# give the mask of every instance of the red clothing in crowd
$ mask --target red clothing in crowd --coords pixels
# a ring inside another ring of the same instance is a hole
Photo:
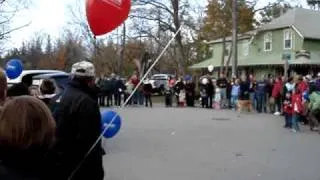
[[[275,82],[275,83],[272,90],[272,97],[276,98],[280,96],[281,94],[282,88],[283,84],[282,86],[282,81],[279,81]]]
[[[284,112],[290,115],[293,113],[293,107],[291,102],[289,101],[291,100],[285,100],[284,103]]]
[[[302,97],[300,93],[295,93],[293,94],[292,95],[292,100],[293,112],[296,113],[303,113],[304,108],[303,105],[302,101]]]
[[[305,81],[301,81],[298,85],[298,90],[299,88],[300,93],[302,93],[308,90],[308,85]]]

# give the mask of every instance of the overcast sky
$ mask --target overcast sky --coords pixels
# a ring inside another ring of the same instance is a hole
[[[69,20],[69,15],[67,6],[70,5],[75,4],[76,0],[50,0],[52,1],[44,0],[33,0],[31,7],[24,11],[19,13],[17,17],[14,20],[12,27],[14,27],[26,24],[30,21],[32,23],[28,26],[18,31],[16,31],[11,34],[11,38],[7,45],[13,47],[19,47],[23,41],[29,40],[35,33],[43,32],[49,34],[54,37],[58,37],[60,32],[62,31],[61,29],[66,26],[66,25]],[[259,8],[265,5],[269,2],[273,2],[276,0],[259,0]],[[295,4],[301,4],[302,6],[307,7],[305,0],[288,0],[291,2],[295,1]],[[189,0],[193,3],[196,3],[205,6],[207,1],[208,0]],[[85,1],[83,0],[83,6]]]

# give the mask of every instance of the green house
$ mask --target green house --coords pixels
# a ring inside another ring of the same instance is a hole
[[[320,68],[320,12],[301,8],[296,8],[289,11],[282,16],[252,31],[239,35],[238,36],[238,73],[255,74],[256,77],[268,74],[273,75],[283,75],[286,68],[290,74],[306,74],[310,73],[313,74],[319,72]],[[193,69],[202,69],[206,68],[210,65],[213,65],[217,71],[221,65],[223,48],[222,39],[217,39],[207,43],[212,51],[212,57],[204,61],[189,67]],[[224,61],[225,67],[231,48],[232,37],[227,37]],[[231,67],[231,61],[228,66]]]

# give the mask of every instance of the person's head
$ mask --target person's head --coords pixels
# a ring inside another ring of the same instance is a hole
[[[38,88],[34,87],[31,87],[30,90],[30,95],[34,97],[39,97],[40,93]]]
[[[40,93],[43,95],[50,95],[55,94],[56,87],[55,86],[53,81],[49,79],[44,79],[41,84],[40,87]]]
[[[94,86],[95,82],[95,69],[94,65],[90,62],[86,61],[82,61],[77,63],[76,63],[72,65],[72,68],[71,73],[73,76],[73,80],[78,81],[78,82],[87,86],[90,87]]]
[[[276,80],[276,82],[281,82],[282,78],[283,77],[277,77]]]
[[[0,68],[0,106],[3,105],[3,104],[5,101],[7,94],[7,78],[5,73],[3,69]]]
[[[21,149],[26,149],[34,146],[47,147],[53,145],[55,138],[55,131],[56,125],[50,111],[44,103],[40,100],[31,96],[20,96],[6,102],[4,106],[0,115],[0,146]]]
[[[298,82],[304,81],[303,80],[303,76],[299,75],[298,78]]]
[[[292,84],[293,82],[294,84],[294,78],[293,77],[289,77],[288,80],[288,82]]]
[[[32,77],[33,76],[27,75],[25,76],[23,76],[21,82],[28,87],[30,87],[32,84],[32,80],[33,82]]]
[[[239,79],[236,79],[235,82],[236,85],[239,85],[240,81]]]
[[[223,72],[221,73],[220,74],[220,78],[225,78],[225,74]]]
[[[254,80],[254,78],[253,74],[250,74],[249,76],[249,80]]]
[[[320,79],[320,71],[317,75],[317,79]]]
[[[247,80],[247,77],[244,75],[241,76],[241,81],[244,82],[248,81]]]
[[[30,95],[30,92],[28,87],[23,83],[20,83],[12,85],[9,89],[8,87],[7,93],[7,97],[11,98],[14,97],[28,95]]]

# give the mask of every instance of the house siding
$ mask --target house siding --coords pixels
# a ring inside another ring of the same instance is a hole
[[[306,39],[303,44],[303,49],[311,51],[320,51],[320,40],[310,40]]]

